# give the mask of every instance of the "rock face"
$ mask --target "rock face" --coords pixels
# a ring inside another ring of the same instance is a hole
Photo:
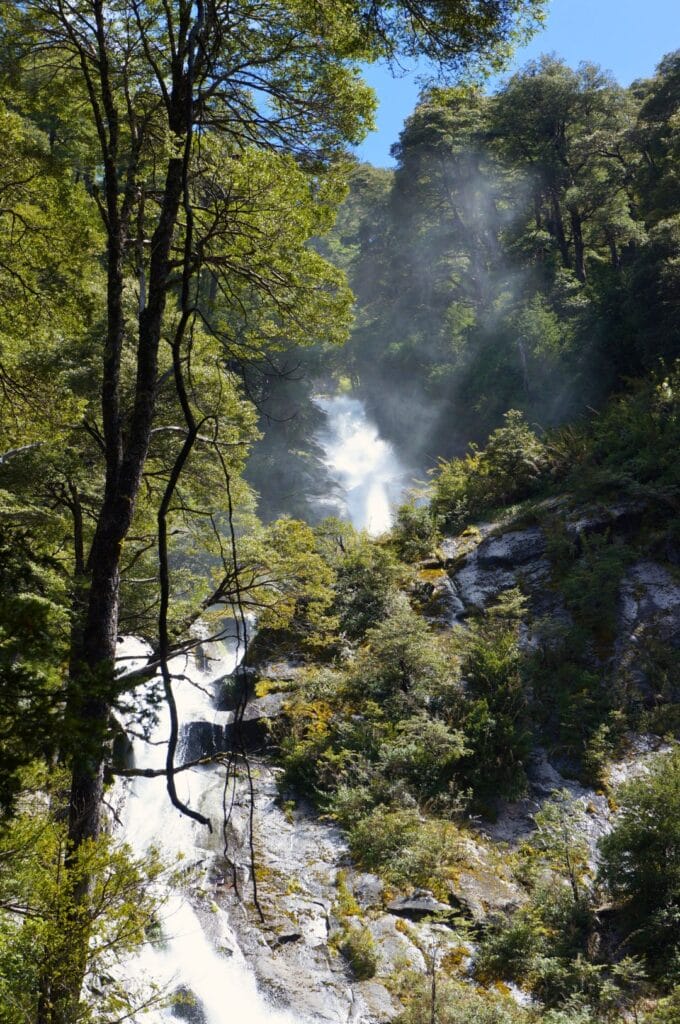
[[[535,829],[534,815],[556,790],[567,790],[584,808],[585,831],[594,864],[599,838],[611,828],[612,811],[606,796],[560,774],[544,749],[537,748],[526,766],[529,788],[524,799],[501,806],[496,822],[472,822],[461,842],[460,863],[437,896],[426,890],[389,894],[378,876],[354,868],[342,832],[307,806],[283,803],[277,788],[278,771],[265,757],[252,766],[255,806],[254,845],[260,906],[266,919],[261,924],[253,898],[250,872],[249,793],[242,773],[236,785],[227,835],[227,854],[234,870],[214,879],[213,900],[226,910],[239,942],[260,983],[281,1007],[290,1007],[302,1024],[388,1024],[401,1010],[389,988],[389,977],[406,964],[423,973],[428,967],[428,949],[448,949],[465,965],[473,950],[455,929],[461,917],[474,929],[495,915],[512,913],[527,897],[512,875],[507,853]],[[441,623],[464,626],[466,619],[488,607],[507,589],[519,586],[528,597],[533,617],[570,618],[551,582],[548,538],[539,525],[486,524],[465,537],[444,541],[440,562],[422,566],[418,595],[425,614]],[[628,567],[620,589],[620,636],[612,659],[614,672],[627,673],[653,699],[653,680],[645,676],[644,651],[651,636],[674,648],[680,647],[680,584],[670,567],[645,558]],[[583,544],[583,537],[615,529],[625,534],[639,524],[640,507],[625,505],[565,514],[564,525],[574,545]],[[193,723],[184,735],[184,757],[193,759],[232,749],[235,743],[234,711],[223,704],[212,720]],[[249,703],[242,725],[243,741],[249,751],[267,751],[270,720],[280,714],[287,695],[278,692]],[[646,771],[653,755],[668,748],[655,736],[629,736],[627,754],[609,768],[609,779],[615,785]],[[340,951],[349,929],[368,931],[376,954],[376,977],[360,982]],[[288,663],[258,668],[260,677],[293,682],[300,667]],[[201,809],[219,820],[222,809],[222,783],[216,779]],[[222,836],[209,842],[203,832],[200,839],[222,864]],[[523,643],[532,644],[531,627],[526,629]]]
[[[293,812],[280,804],[276,769],[262,763],[254,772],[255,800],[255,843],[259,902],[266,920],[262,925],[252,901],[249,865],[248,832],[249,805],[244,781],[239,782],[229,827],[228,854],[236,866],[239,894],[230,883],[216,888],[214,899],[229,910],[230,921],[240,945],[262,986],[279,1006],[291,1008],[302,1022],[321,1024],[381,1024],[395,1018],[398,1008],[379,978],[357,982],[339,951],[342,923],[338,917],[339,881],[351,867],[345,841],[337,827],[322,821],[308,808],[300,807]],[[375,876],[357,875],[357,891],[368,904],[380,900],[381,884]],[[221,802],[221,788],[216,786],[212,799]]]
[[[546,752],[539,747],[534,753],[527,769],[530,791],[527,797],[505,805],[496,821],[478,824],[480,832],[494,841],[515,845],[528,837],[535,828],[534,815],[552,794],[565,789],[585,810],[584,829],[590,850],[591,865],[595,865],[597,858],[597,843],[611,828],[613,816],[609,802],[604,794],[573,780],[563,777],[548,760]],[[648,771],[651,760],[658,754],[668,752],[671,747],[657,737],[631,734],[628,740],[629,749],[626,755],[609,767],[609,777],[612,785],[617,786]]]
[[[449,601],[451,625],[462,622],[469,614],[483,610],[502,592],[519,585],[530,592],[544,588],[550,576],[550,564],[545,556],[546,539],[540,527],[531,527],[524,530],[510,530],[504,533],[492,533],[487,527],[487,535],[480,534],[480,541],[452,565],[449,571],[451,595]]]
[[[287,695],[280,693],[273,693],[261,698],[251,700],[247,705],[240,721],[236,723],[236,713],[232,711],[216,711],[212,721],[194,721],[187,724],[182,731],[182,743],[185,760],[194,760],[244,748],[250,753],[267,748],[269,741],[269,723],[281,713]]]

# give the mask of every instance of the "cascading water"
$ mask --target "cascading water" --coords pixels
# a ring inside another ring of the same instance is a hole
[[[167,1005],[145,1013],[148,1024],[176,1024],[178,1016],[204,1024],[300,1024],[300,1019],[271,1005],[261,993],[241,951],[226,914],[213,899],[221,849],[219,840],[211,840],[205,828],[180,813],[170,802],[162,775],[156,778],[138,778],[121,785],[119,792],[125,839],[139,857],[154,845],[169,864],[182,856],[190,869],[199,863],[204,893],[202,900],[169,882],[159,896],[163,902],[160,914],[161,940],[148,942],[141,954],[125,967],[130,981],[150,981],[166,993],[185,992],[195,1004]],[[356,398],[343,395],[316,399],[326,414],[327,426],[317,439],[324,450],[326,463],[341,495],[326,502],[352,521],[354,526],[377,536],[391,527],[391,505],[398,500],[405,486],[406,472],[389,443],[380,438],[377,428],[367,417],[363,404]],[[207,669],[193,657],[175,660],[171,667],[179,720],[187,738],[193,727],[223,730],[229,714],[216,709],[216,682],[233,672],[239,660],[235,643],[224,643]],[[211,817],[218,831],[223,811],[221,773],[208,766],[193,768],[175,776],[179,798],[189,806]],[[169,728],[168,708],[161,702],[157,721],[148,740],[134,743],[134,766],[143,769],[163,769]],[[126,672],[143,663],[148,653],[142,643],[127,638],[118,652]],[[192,755],[179,743],[177,762]]]
[[[332,477],[336,480],[342,495],[340,502],[327,499],[326,505],[340,507],[356,528],[365,530],[374,537],[388,530],[392,523],[391,508],[403,492],[406,481],[406,470],[389,443],[380,437],[377,427],[367,416],[363,403],[358,399],[345,394],[331,397],[317,397],[315,402],[326,414],[327,424],[317,437],[325,453],[325,462]]]
[[[135,961],[125,966],[131,981],[141,980],[155,984],[162,992],[187,994],[192,1002],[174,1007],[182,1016],[206,1024],[296,1024],[296,1018],[271,1006],[261,994],[241,952],[225,913],[211,900],[203,910],[179,887],[169,883],[159,897],[163,901],[160,914],[161,940],[148,943]],[[190,867],[197,861],[206,880],[216,851],[207,849],[206,829],[180,813],[169,801],[163,777],[137,778],[125,786],[122,816],[126,840],[136,854],[142,857],[152,844],[171,865],[180,855]],[[232,672],[238,663],[234,644],[226,644],[207,670],[200,667],[193,657],[174,659],[173,670],[179,718],[185,728],[193,722],[216,722],[225,713],[215,711],[213,692],[217,680]],[[214,813],[214,824],[219,828],[222,783],[213,768],[197,767],[176,776],[178,796],[191,807]],[[163,768],[170,720],[164,703],[148,742],[137,741],[134,746],[135,768]],[[143,644],[127,638],[119,651],[126,669],[131,671],[146,654]],[[145,1013],[148,1024],[165,1024],[178,1019],[171,1005]]]

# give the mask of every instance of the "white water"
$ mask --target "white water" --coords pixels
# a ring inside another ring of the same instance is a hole
[[[148,943],[127,969],[131,985],[151,982],[165,992],[189,991],[196,1007],[181,1007],[182,1014],[210,1024],[296,1024],[296,1017],[272,1007],[257,988],[256,982],[241,953],[225,913],[209,899],[203,911],[198,911],[188,893],[169,885],[157,895],[164,900],[160,916],[162,942]],[[163,777],[149,779],[139,778],[128,784],[123,814],[125,839],[139,856],[152,845],[159,849],[165,862],[173,864],[181,854],[189,868],[200,857],[213,858],[204,851],[206,828],[184,816],[171,805]],[[206,671],[200,669],[193,658],[175,660],[171,670],[186,679],[177,679],[174,687],[180,723],[217,720],[211,695],[214,681],[235,669],[237,661],[234,651],[224,644],[220,656]],[[149,742],[135,741],[135,767],[160,769],[164,764],[169,726],[167,708],[164,702]],[[197,768],[176,775],[178,796],[194,809],[200,808],[215,780],[215,769]],[[145,654],[144,645],[127,638],[118,652],[131,660],[124,662],[126,670],[132,669]],[[151,1024],[179,1024],[171,1006],[147,1011],[143,1019]],[[212,823],[219,830],[219,820]]]
[[[387,532],[392,523],[391,509],[399,500],[406,486],[406,470],[389,443],[380,437],[377,426],[368,418],[363,404],[359,399],[345,395],[319,397],[314,401],[327,415],[327,426],[318,434],[318,440],[324,450],[324,461],[342,494],[341,511],[357,529],[363,529],[374,536]],[[328,505],[338,504],[329,499]]]
[[[158,848],[165,862],[173,865],[181,855],[189,868],[202,859],[203,886],[209,891],[202,901],[180,887],[167,885],[157,893],[163,902],[160,918],[162,942],[150,942],[126,969],[131,987],[151,982],[166,993],[189,992],[195,1001],[195,1011],[183,1008],[181,1014],[206,1024],[300,1024],[295,1015],[275,1009],[263,996],[239,948],[225,912],[213,902],[208,875],[216,853],[207,849],[206,828],[186,817],[171,805],[163,778],[136,779],[124,786],[124,838],[141,857],[152,846]],[[338,396],[316,400],[327,416],[327,427],[319,437],[327,466],[343,497],[340,510],[357,528],[378,536],[391,526],[391,506],[398,500],[405,486],[405,471],[388,442],[380,438],[377,428],[367,417],[363,405],[357,398]],[[193,658],[177,659],[171,667],[177,677],[173,688],[181,724],[204,721],[222,724],[225,713],[216,711],[212,695],[215,680],[232,672],[239,661],[234,648],[225,644],[208,669],[200,668]],[[192,769],[175,776],[179,798],[191,807],[206,812],[218,784],[214,768]],[[134,755],[136,768],[164,768],[169,722],[167,707],[163,701],[149,743],[135,740]],[[145,645],[128,638],[119,648],[125,670],[130,671],[145,660]],[[178,1024],[179,1016],[168,1006],[147,1011],[143,1019],[150,1024]],[[181,763],[181,743],[176,762]]]

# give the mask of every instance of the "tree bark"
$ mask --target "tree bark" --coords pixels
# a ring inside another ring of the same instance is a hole
[[[567,269],[571,269],[572,265],[571,255],[566,235],[559,199],[554,189],[551,189],[550,195],[551,211],[551,216],[549,222],[549,229],[556,241],[561,255],[563,266]]]
[[[577,210],[570,210],[570,219],[574,246],[575,260],[575,272],[578,279],[581,283],[585,284],[587,280],[587,276],[585,260],[585,246],[583,234],[582,218]]]

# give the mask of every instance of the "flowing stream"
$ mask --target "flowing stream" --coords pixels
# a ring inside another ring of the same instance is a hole
[[[166,883],[157,893],[163,902],[160,917],[161,937],[148,942],[141,954],[125,967],[131,986],[152,982],[167,993],[189,993],[194,1005],[177,1004],[147,1011],[148,1024],[176,1024],[180,1017],[204,1024],[299,1024],[298,1018],[273,1006],[261,993],[237,943],[225,912],[209,896],[215,885],[215,859],[220,851],[219,842],[210,843],[205,828],[182,815],[170,802],[163,777],[134,779],[122,785],[119,792],[125,838],[137,855],[143,856],[151,846],[158,847],[165,861],[172,864],[181,856],[189,869],[198,864],[204,891],[203,897],[175,883]],[[359,400],[345,395],[316,400],[327,416],[327,426],[318,438],[339,493],[327,499],[327,506],[375,536],[391,527],[391,506],[404,488],[405,472],[391,446],[381,438]],[[223,724],[225,713],[216,710],[217,682],[234,671],[239,661],[235,641],[211,647],[212,658],[205,664],[192,657],[177,659],[172,666],[179,719],[185,731],[195,722]],[[218,831],[222,812],[219,773],[206,766],[179,773],[176,780],[179,797],[192,807],[212,816]],[[163,768],[170,723],[167,708],[161,702],[157,720],[147,741],[137,739],[132,750],[136,768]],[[132,670],[145,660],[145,645],[128,637],[118,650],[125,670]],[[182,763],[183,748],[180,740],[176,763]]]
[[[326,465],[340,492],[337,496],[325,499],[324,504],[351,521],[356,528],[365,530],[374,537],[387,531],[392,523],[391,508],[399,499],[405,488],[407,472],[390,443],[380,437],[377,426],[370,420],[360,399],[347,395],[338,395],[330,397],[317,397],[316,404],[326,413],[327,423],[317,437],[324,451]]]
[[[225,912],[209,899],[198,900],[176,883],[163,885],[157,894],[162,901],[160,916],[161,937],[150,941],[127,968],[131,986],[152,982],[164,992],[188,994],[191,1001],[149,1011],[144,1018],[151,1024],[176,1024],[180,1017],[204,1024],[296,1024],[296,1017],[273,1007],[259,990],[234,937]],[[209,890],[214,851],[209,848],[205,827],[188,819],[172,806],[166,791],[164,777],[136,779],[125,786],[123,818],[125,838],[136,854],[143,856],[152,844],[159,849],[166,863],[173,864],[181,856],[189,871],[199,864],[199,887]],[[177,659],[171,667],[177,678],[174,687],[180,723],[219,721],[225,714],[215,710],[214,684],[235,669],[237,661],[234,642],[214,646],[208,668],[192,657]],[[209,767],[188,770],[176,776],[178,794],[191,808],[213,811],[213,826],[219,834],[221,805],[215,794],[220,787],[216,772]],[[134,743],[134,766],[141,768],[163,768],[169,725],[167,709],[163,703],[148,742],[139,740]],[[132,670],[145,653],[144,646],[133,639],[125,639],[118,653],[126,658],[125,667]],[[182,762],[182,745],[180,741],[177,764]]]

